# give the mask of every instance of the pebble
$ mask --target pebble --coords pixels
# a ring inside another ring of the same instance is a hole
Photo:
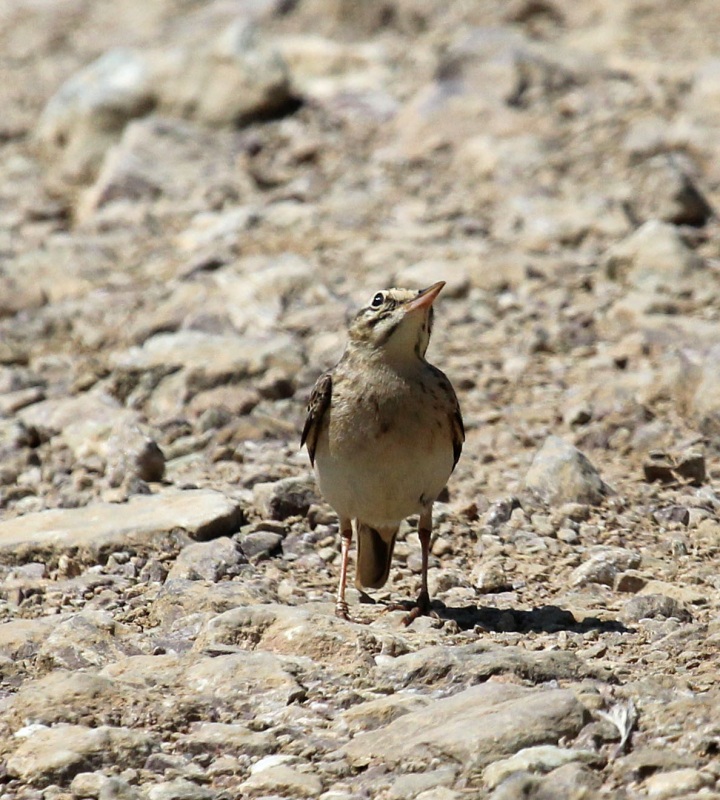
[[[597,471],[584,454],[557,436],[549,436],[536,454],[523,482],[524,489],[531,494],[552,505],[558,505],[571,502],[594,504],[600,503],[610,491]]]

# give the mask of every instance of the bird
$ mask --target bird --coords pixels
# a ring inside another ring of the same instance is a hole
[[[336,366],[319,376],[310,394],[300,446],[306,445],[321,493],[338,515],[341,542],[341,566],[335,605],[336,616],[352,621],[345,595],[353,527],[357,534],[356,585],[361,591],[381,588],[387,581],[400,523],[409,516],[419,515],[418,532],[421,548],[421,587],[417,600],[402,621],[408,626],[418,616],[432,614],[427,579],[434,502],[442,492],[461,455],[465,434],[458,398],[448,377],[425,358],[433,327],[434,303],[446,282],[439,281],[420,291],[396,288],[377,291],[349,323],[347,347]]]

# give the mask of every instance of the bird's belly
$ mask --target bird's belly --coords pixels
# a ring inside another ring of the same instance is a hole
[[[445,425],[439,426],[419,415],[414,424],[402,423],[375,429],[369,425],[350,428],[339,435],[335,430],[329,437],[327,429],[322,432],[318,442],[315,465],[321,492],[341,517],[356,518],[374,527],[395,525],[404,518],[420,512],[435,500],[444,487],[452,471],[454,461],[451,436]]]

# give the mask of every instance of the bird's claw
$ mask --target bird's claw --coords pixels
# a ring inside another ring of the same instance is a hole
[[[421,592],[416,601],[413,603],[404,602],[400,603],[392,603],[385,607],[385,611],[394,611],[401,610],[410,612],[402,619],[403,625],[407,627],[416,619],[421,616],[429,616],[438,619],[439,615],[431,607],[429,595],[427,592]]]

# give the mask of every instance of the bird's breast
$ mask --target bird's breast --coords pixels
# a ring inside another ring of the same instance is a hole
[[[369,524],[396,523],[406,517],[419,512],[436,498],[445,485],[453,467],[454,460],[449,416],[437,394],[427,385],[399,380],[393,384],[338,393],[334,398],[318,441],[316,467],[321,490],[328,501],[341,516],[358,518]]]

